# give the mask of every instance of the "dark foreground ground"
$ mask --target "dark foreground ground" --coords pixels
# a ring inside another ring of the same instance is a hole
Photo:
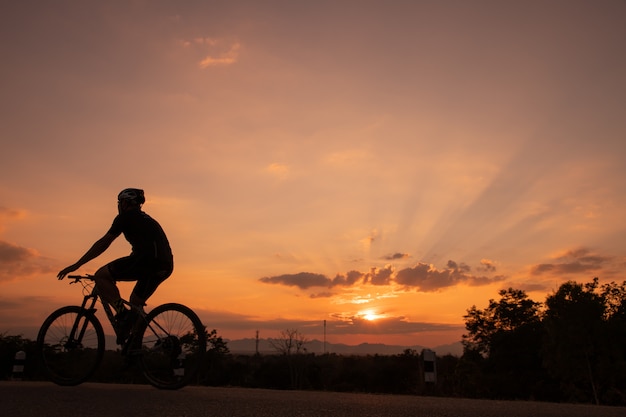
[[[178,391],[162,391],[148,386],[87,383],[76,387],[61,387],[47,382],[32,382],[0,381],[0,415],[14,417],[65,417],[69,416],[94,417],[118,417],[123,416],[144,417],[234,417],[239,416],[262,417],[379,417],[383,416],[412,417],[517,417],[583,417],[626,416],[626,408],[585,405],[458,399],[430,397],[334,393],[330,392],[286,391],[235,388],[187,387]]]

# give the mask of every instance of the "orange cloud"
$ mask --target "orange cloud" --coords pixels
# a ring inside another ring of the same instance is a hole
[[[199,64],[200,68],[205,69],[209,67],[218,66],[226,66],[231,65],[237,62],[239,55],[239,51],[241,46],[240,43],[234,43],[229,50],[220,54],[216,56],[209,55],[202,59]]]
[[[397,260],[406,259],[410,257],[410,255],[405,253],[401,253],[397,252],[397,253],[390,254],[382,257],[381,259],[388,260]]]
[[[361,284],[366,285],[381,286],[397,284],[405,290],[414,290],[426,292],[430,292],[460,284],[475,286],[481,286],[504,280],[504,276],[500,275],[494,276],[479,276],[471,273],[471,267],[464,263],[459,264],[450,260],[447,264],[447,268],[439,270],[432,265],[421,262],[414,266],[396,271],[393,266],[388,265],[383,268],[373,268],[367,273],[356,271],[351,271],[344,275],[340,273],[332,280],[324,275],[315,273],[305,272],[260,278],[263,283],[294,286],[304,290],[314,287],[321,287],[330,288],[340,286],[347,287]],[[495,272],[495,268],[489,269],[483,260],[479,269],[485,269]],[[325,298],[329,293],[322,293]],[[323,297],[319,293],[316,297]]]
[[[0,205],[0,232],[4,230],[4,224],[3,224],[5,220],[21,219],[25,217],[25,212],[20,210],[15,209],[11,209]]]
[[[545,263],[534,265],[531,269],[532,275],[541,275],[545,273],[559,274],[563,275],[570,274],[582,273],[601,270],[612,258],[593,254],[592,255],[590,250],[586,248],[578,248],[580,249],[570,250],[559,256],[551,263]]]
[[[32,249],[26,248],[3,241],[0,241],[0,282],[4,282],[23,277],[34,275],[40,273],[50,273],[54,271],[51,265],[47,265],[48,261],[40,256],[36,250]]]

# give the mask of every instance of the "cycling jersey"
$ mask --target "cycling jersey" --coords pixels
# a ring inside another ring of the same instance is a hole
[[[133,210],[125,211],[117,215],[108,233],[112,234],[116,237],[123,233],[126,239],[132,247],[132,252],[131,256],[136,256],[147,261],[154,260],[160,264],[167,265],[173,263],[173,255],[167,238],[163,230],[157,221],[141,210]]]
[[[132,253],[128,256],[115,260],[108,264],[108,268],[113,278],[118,281],[138,281],[133,292],[145,300],[152,295],[161,282],[170,276],[173,270],[173,257],[169,242],[163,230],[157,221],[140,209],[121,212],[114,220],[108,233],[117,237],[122,233],[132,247]]]

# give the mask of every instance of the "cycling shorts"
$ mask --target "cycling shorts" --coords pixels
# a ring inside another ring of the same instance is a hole
[[[173,271],[173,265],[160,263],[136,256],[131,255],[129,256],[120,258],[113,261],[108,264],[108,269],[112,277],[117,281],[137,281],[132,293],[144,300],[148,299],[162,282],[170,276]]]

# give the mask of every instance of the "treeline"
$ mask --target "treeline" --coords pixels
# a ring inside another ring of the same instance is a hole
[[[209,333],[208,357],[195,383],[199,385],[380,393],[589,403],[626,406],[626,283],[600,285],[595,278],[588,283],[566,282],[542,303],[531,300],[524,291],[511,289],[500,291],[500,300],[489,300],[487,307],[482,309],[472,306],[464,317],[467,333],[463,336],[464,352],[461,357],[446,355],[436,359],[436,382],[425,382],[423,352],[408,350],[398,355],[351,356],[332,354],[312,354],[303,349],[277,349],[276,355],[236,355],[229,352],[227,344],[214,330]],[[22,379],[36,380],[44,378],[35,358],[35,342],[19,337],[0,335],[0,378],[11,379],[14,354],[21,349],[28,354]],[[104,361],[92,380],[101,382],[144,383],[139,371],[134,368],[125,369],[123,359],[117,351],[107,351]],[[295,337],[295,343],[304,341],[296,331],[283,333],[284,337]]]
[[[425,383],[423,377],[423,365],[421,353],[410,349],[399,355],[370,355],[366,356],[329,354],[312,354],[305,351],[258,355],[240,355],[230,353],[225,342],[218,337],[209,338],[207,358],[195,381],[195,385],[216,386],[232,386],[287,390],[291,389],[350,392],[401,394],[460,395],[453,376],[460,359],[449,355],[437,359],[437,383]],[[0,336],[0,379],[13,379],[12,369],[15,353],[22,350],[27,354],[23,373],[19,377],[24,380],[45,380],[45,374],[38,364],[35,342],[18,336]],[[103,360],[90,382],[146,384],[139,367],[127,367],[119,351],[107,350]],[[217,341],[219,346],[211,344]]]
[[[553,401],[582,402],[601,404],[626,405],[626,282],[600,285],[595,277],[591,282],[582,284],[572,281],[564,283],[542,303],[531,300],[524,291],[511,289],[500,291],[500,300],[490,300],[486,309],[470,308],[464,317],[467,333],[463,338],[464,350],[459,370],[465,380],[463,394],[493,398],[543,399]]]

